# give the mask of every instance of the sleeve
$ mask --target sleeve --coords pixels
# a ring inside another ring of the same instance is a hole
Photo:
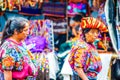
[[[72,48],[69,59],[69,63],[72,69],[74,69],[74,67],[82,67],[80,68],[84,67],[84,65],[86,61],[85,53],[85,49],[80,47],[80,48],[75,49],[73,50]]]
[[[77,67],[82,68],[84,66],[85,60],[85,53],[83,48],[79,48],[79,50],[78,48],[74,56],[74,62],[75,60],[74,66]]]
[[[18,56],[16,50],[13,48],[7,48],[5,49],[4,50],[4,55],[2,57],[2,69],[5,70],[12,70],[14,67],[15,63],[18,59]]]

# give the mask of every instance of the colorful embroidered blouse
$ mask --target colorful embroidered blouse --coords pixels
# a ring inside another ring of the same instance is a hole
[[[21,71],[23,69],[23,65],[25,62],[29,64],[30,65],[32,69],[34,74],[35,74],[37,70],[36,71],[37,67],[36,69],[37,65],[37,64],[34,59],[34,58],[31,53],[31,52],[27,50],[26,45],[23,43],[19,44],[19,45],[15,42],[9,39],[7,39],[2,45],[0,48],[0,54],[1,56],[0,57],[2,57],[1,60],[1,66],[2,66],[1,70],[14,70]]]
[[[85,42],[81,40],[78,40],[72,47],[69,59],[69,63],[73,70],[74,70],[74,66],[75,67],[83,68],[83,70],[86,74],[89,79],[96,79],[97,75],[101,70],[102,69],[102,65],[101,60],[96,50],[95,51],[95,47],[92,45],[88,44]]]

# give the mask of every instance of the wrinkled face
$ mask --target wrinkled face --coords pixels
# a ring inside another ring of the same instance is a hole
[[[99,33],[97,29],[92,29],[87,33],[85,34],[86,42],[93,43],[95,40],[96,38],[97,40],[98,36]]]
[[[28,37],[29,31],[29,25],[30,24],[26,23],[24,29],[21,31],[23,32],[17,33],[17,36],[19,40],[23,40],[26,39],[27,35]]]

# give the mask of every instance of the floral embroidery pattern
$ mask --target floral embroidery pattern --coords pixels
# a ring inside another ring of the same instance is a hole
[[[0,55],[2,52],[2,57],[0,63],[1,61],[1,67],[2,65],[1,70],[14,70],[21,71],[23,68],[24,63],[26,62],[30,65],[34,65],[32,67],[32,69],[35,64],[37,66],[33,56],[32,57],[32,53],[26,49],[26,46],[22,45],[23,46],[19,45],[18,45],[12,41],[8,39],[9,40],[6,40],[3,44],[1,48],[2,51],[0,51]]]
[[[90,45],[87,44],[83,41],[77,41],[76,44],[73,45],[70,55],[69,59],[69,63],[73,70],[75,66],[76,67],[80,67],[83,68],[84,71],[90,80],[91,79],[96,78],[97,74],[101,71],[102,67],[101,61],[99,56],[95,49],[95,48]]]
[[[8,56],[2,60],[3,69],[4,68],[8,69],[6,68],[8,68],[12,69],[14,64],[14,61],[12,57]]]

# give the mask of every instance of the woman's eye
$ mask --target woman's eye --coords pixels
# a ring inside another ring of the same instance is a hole
[[[26,30],[22,30],[26,32],[29,30],[27,29]]]

